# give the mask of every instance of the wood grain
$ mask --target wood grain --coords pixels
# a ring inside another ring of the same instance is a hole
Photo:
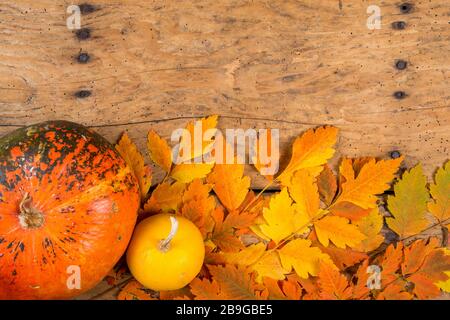
[[[151,127],[166,137],[189,120],[211,114],[220,114],[220,128],[280,128],[282,153],[286,160],[292,139],[308,128],[324,124],[334,125],[342,129],[338,147],[339,155],[356,156],[367,155],[387,157],[390,151],[397,150],[407,155],[407,165],[422,161],[428,174],[450,157],[449,58],[450,44],[449,9],[447,0],[425,1],[407,1],[413,6],[410,12],[402,14],[398,1],[377,1],[382,13],[382,29],[370,31],[366,26],[368,1],[326,0],[302,1],[289,0],[263,1],[224,0],[218,1],[112,1],[100,0],[90,1],[96,10],[82,14],[82,27],[90,29],[90,37],[83,40],[66,27],[66,8],[77,1],[31,0],[3,0],[0,4],[0,135],[21,126],[50,119],[64,119],[78,122],[93,127],[113,142],[124,129],[144,148],[146,131]],[[253,171],[249,171],[255,179],[252,187],[259,188],[266,182]],[[394,64],[399,58],[408,62],[407,69],[397,70]],[[88,53],[90,59],[86,64],[76,61],[80,52]],[[404,30],[394,30],[391,25],[395,21],[407,22]],[[398,90],[407,95],[401,100],[393,96]],[[91,96],[80,98],[80,90],[88,90]]]

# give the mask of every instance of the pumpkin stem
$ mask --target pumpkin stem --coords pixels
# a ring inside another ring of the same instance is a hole
[[[163,252],[167,252],[168,251],[170,247],[170,243],[176,234],[178,230],[178,221],[174,216],[170,216],[171,225],[171,229],[167,238],[160,241],[159,249]]]
[[[38,210],[31,205],[32,198],[29,193],[25,193],[24,196],[19,205],[20,212],[19,219],[21,226],[27,229],[31,229],[38,228],[42,226],[44,222],[44,215]]]

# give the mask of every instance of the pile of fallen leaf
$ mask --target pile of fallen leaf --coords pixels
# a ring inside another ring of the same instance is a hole
[[[326,164],[334,155],[338,129],[328,126],[308,130],[294,141],[290,163],[277,177],[268,176],[268,186],[279,186],[281,191],[273,193],[260,192],[256,194],[250,190],[251,179],[244,175],[244,165],[238,164],[188,163],[173,165],[171,149],[166,141],[153,131],[148,133],[148,151],[153,162],[167,173],[165,179],[150,192],[151,170],[144,162],[143,156],[125,133],[116,147],[133,169],[140,185],[143,202],[140,219],[156,213],[167,212],[183,216],[194,222],[202,232],[206,248],[204,267],[198,276],[184,289],[168,292],[154,292],[143,287],[135,280],[129,281],[120,292],[118,299],[433,299],[450,290],[450,252],[448,248],[448,226],[450,222],[450,161],[437,171],[433,181],[429,185],[420,165],[408,170],[400,169],[403,158],[380,160],[373,158],[341,159],[337,174]],[[217,116],[200,119],[204,130],[217,127]],[[203,152],[211,149],[211,142],[203,144]],[[186,128],[193,133],[195,124],[191,121]],[[256,161],[255,169],[260,170],[262,166]]]

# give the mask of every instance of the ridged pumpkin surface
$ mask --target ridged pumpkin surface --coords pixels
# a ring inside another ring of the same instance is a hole
[[[0,299],[57,299],[73,297],[95,286],[112,268],[125,251],[135,225],[139,203],[138,185],[129,167],[109,143],[99,135],[80,125],[63,121],[52,121],[20,129],[0,139]],[[80,272],[81,288],[74,288],[78,267]]]

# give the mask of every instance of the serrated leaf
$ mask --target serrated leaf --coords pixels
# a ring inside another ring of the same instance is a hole
[[[321,264],[326,263],[333,265],[333,263],[329,256],[320,251],[320,249],[316,247],[311,247],[311,241],[304,239],[293,239],[283,247],[277,251],[280,257],[281,262],[284,269],[289,270],[294,269],[298,276],[302,278],[308,278],[309,275],[316,276],[318,273]]]
[[[320,199],[317,184],[314,177],[307,171],[303,170],[298,170],[300,171],[295,172],[288,187],[289,194],[296,204],[297,212],[303,216],[306,215],[310,221],[312,220],[321,214],[320,207]],[[303,222],[308,223],[308,220]]]
[[[137,147],[130,139],[127,133],[124,133],[119,140],[115,147],[130,167],[138,181],[140,189],[141,197],[143,199],[146,197],[151,185],[152,175],[152,171],[150,166],[145,165],[144,157],[140,152]]]
[[[372,208],[376,207],[377,195],[381,194],[389,188],[389,184],[393,179],[403,158],[402,156],[401,158],[389,160],[381,160],[377,162],[373,159],[368,160],[361,169],[358,175],[356,176],[352,165],[350,165],[348,161],[343,161],[341,164],[340,171],[341,175],[345,178],[345,182],[342,183],[342,190],[335,203],[335,204],[346,201],[346,202],[350,202],[364,209]]]
[[[426,228],[429,223],[426,217],[427,204],[429,197],[428,191],[426,187],[427,179],[423,173],[421,165],[419,165],[404,173],[401,180],[394,185],[394,190],[395,196],[389,196],[387,202],[389,211],[394,216],[386,218],[387,225],[402,238],[417,234]]]
[[[226,265],[224,266],[207,266],[213,278],[217,283],[220,289],[220,293],[218,299],[229,300],[253,300],[260,299],[260,292],[263,288],[256,283],[249,273],[247,269],[239,266]]]
[[[269,278],[265,278],[263,282],[268,292],[268,300],[300,300],[302,293],[302,289],[298,282],[293,279],[289,279],[284,281],[279,281]]]
[[[205,238],[213,230],[214,222],[212,215],[216,205],[216,201],[214,197],[209,195],[212,188],[212,186],[208,184],[204,184],[201,180],[197,179],[190,183],[183,195],[183,202],[180,214],[181,215],[190,220],[198,227],[204,237]]]
[[[207,178],[207,181],[213,185],[213,189],[223,205],[230,211],[238,209],[246,197],[250,186],[250,178],[246,176],[243,176],[244,172],[244,165],[238,164],[216,164],[214,168]]]
[[[380,233],[383,226],[383,218],[380,214],[378,208],[375,208],[365,217],[355,222],[355,224],[359,230],[365,237],[360,244],[356,245],[353,249],[364,252],[368,252],[377,249],[384,241],[384,237]]]
[[[436,172],[435,177],[435,183],[430,185],[430,192],[433,200],[428,203],[428,209],[439,222],[442,223],[450,224],[450,160],[445,165]]]
[[[257,275],[256,280],[257,282],[261,282],[263,277],[269,278],[277,280],[281,280],[285,279],[285,275],[291,271],[283,268],[279,255],[274,251],[267,251],[259,260],[249,267],[251,270],[255,271]]]
[[[318,285],[320,289],[320,295],[321,299],[330,300],[346,300],[352,298],[352,289],[349,285],[347,278],[343,275],[334,267],[325,263],[323,263],[318,274]]]
[[[288,193],[287,188],[283,188],[281,192],[273,196],[270,201],[269,208],[263,208],[263,216],[265,223],[259,225],[260,231],[266,236],[271,239],[276,243],[278,243],[285,238],[297,231],[302,232],[307,226],[310,219],[304,214],[299,213],[293,205]]]
[[[256,217],[256,214],[248,212],[239,213],[238,211],[233,211],[226,215],[221,207],[217,207],[213,213],[213,217],[215,224],[213,232],[210,240],[221,249],[226,252],[234,252],[238,251],[244,247],[242,243],[236,234],[236,230],[247,228],[253,224]]]
[[[211,281],[205,278],[201,279],[196,277],[189,285],[191,292],[194,296],[196,300],[217,300],[221,298],[220,293],[220,288],[216,280]]]
[[[328,246],[330,241],[334,243],[338,248],[345,248],[346,246],[353,247],[361,243],[361,241],[365,239],[365,237],[358,229],[355,225],[351,225],[347,219],[345,218],[334,216],[327,216],[314,223],[314,227],[318,238],[322,245]]]
[[[166,172],[169,173],[172,165],[172,153],[171,149],[166,140],[161,138],[154,130],[149,130],[147,138],[147,145],[150,156],[153,162]]]
[[[151,213],[156,213],[160,211],[165,212],[176,212],[180,208],[182,201],[182,197],[186,187],[186,185],[182,183],[178,182],[171,184],[167,182],[158,185],[152,193],[151,196],[145,204],[144,207],[144,211]]]
[[[405,286],[399,283],[394,283],[389,285],[382,291],[377,295],[377,300],[411,300],[413,297],[409,292],[405,291]]]
[[[286,168],[277,179],[282,182],[283,185],[289,185],[292,175],[297,171],[301,169],[320,167],[326,163],[329,159],[333,157],[335,150],[333,147],[336,142],[338,130],[337,128],[328,126],[320,127],[315,130],[311,129],[306,132],[296,139],[292,147],[292,154],[290,162]],[[321,171],[321,167],[320,170],[317,174]]]

